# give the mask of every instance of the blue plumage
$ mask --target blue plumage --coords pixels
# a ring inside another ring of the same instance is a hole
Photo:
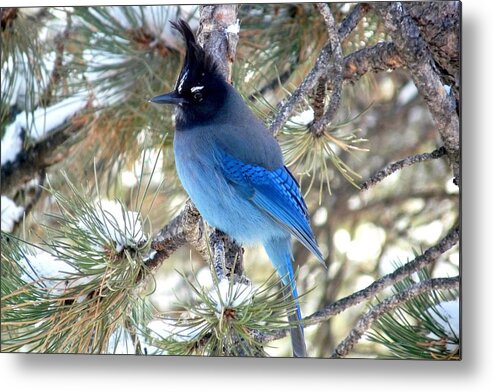
[[[289,289],[294,298],[298,298],[292,265],[291,236],[295,237],[323,263],[323,257],[317,245],[309,223],[308,211],[295,179],[284,165],[281,151],[277,142],[264,125],[249,109],[237,92],[224,79],[218,72],[212,59],[207,56],[197,43],[187,24],[181,21],[173,26],[182,33],[187,45],[187,53],[184,65],[177,82],[175,91],[153,98],[152,102],[178,105],[174,148],[177,171],[183,186],[206,221],[227,234],[243,245],[263,245],[285,287]],[[302,326],[296,326],[291,331],[294,355],[305,356],[306,352]],[[298,304],[296,315],[290,316],[291,320],[301,320],[301,313]]]

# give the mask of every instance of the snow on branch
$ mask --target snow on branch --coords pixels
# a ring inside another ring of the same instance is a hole
[[[88,102],[88,94],[81,93],[65,99],[56,104],[46,108],[38,108],[32,113],[26,112],[22,112],[16,116],[14,122],[7,127],[1,142],[1,165],[15,161],[22,150],[23,142],[23,133],[36,141],[42,140],[46,135],[55,130],[63,124],[70,118],[87,106]]]
[[[48,291],[53,295],[58,296],[63,296],[67,289],[86,284],[91,281],[94,277],[80,277],[79,272],[73,266],[65,260],[39,248],[29,247],[24,250],[17,261],[22,271],[21,278],[27,283],[33,284]],[[77,299],[80,303],[86,296],[81,296]]]
[[[115,247],[116,252],[119,253],[128,248],[133,249],[138,248],[147,241],[147,237],[143,231],[141,220],[140,213],[126,210],[122,203],[114,201],[106,200],[102,200],[95,204],[94,214],[79,217],[79,222],[80,228],[87,231],[89,233],[95,231],[103,238],[111,242]]]
[[[5,196],[1,196],[1,232],[12,232],[17,222],[23,217],[24,213],[24,208],[17,205],[14,201],[9,198]]]

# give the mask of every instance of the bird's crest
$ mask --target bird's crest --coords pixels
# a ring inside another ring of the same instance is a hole
[[[204,49],[197,43],[195,36],[187,22],[180,18],[177,22],[171,22],[172,26],[181,34],[186,44],[186,52],[184,64],[177,81],[176,88],[177,92],[181,93],[184,85],[187,79],[194,80],[201,80],[206,74],[209,79],[212,75],[218,76],[219,74],[215,61],[212,57],[205,53]],[[194,88],[199,88],[202,86],[197,86]]]

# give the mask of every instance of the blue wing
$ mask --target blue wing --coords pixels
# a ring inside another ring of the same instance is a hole
[[[226,177],[244,197],[248,198],[251,202],[268,215],[276,222],[295,237],[324,264],[324,259],[318,247],[309,223],[308,211],[296,181],[287,168],[283,166],[276,170],[271,171],[259,166],[246,164],[228,155],[223,154],[222,161],[223,172]]]

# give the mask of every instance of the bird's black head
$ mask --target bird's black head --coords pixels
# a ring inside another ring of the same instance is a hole
[[[183,66],[175,86],[174,91],[154,97],[150,101],[156,103],[177,105],[178,109],[177,114],[177,129],[190,125],[207,122],[211,120],[224,103],[227,93],[227,83],[219,72],[214,59],[205,52],[196,41],[195,37],[188,24],[184,21],[180,19],[177,23],[171,22],[172,26],[181,33],[186,43],[186,54]]]

